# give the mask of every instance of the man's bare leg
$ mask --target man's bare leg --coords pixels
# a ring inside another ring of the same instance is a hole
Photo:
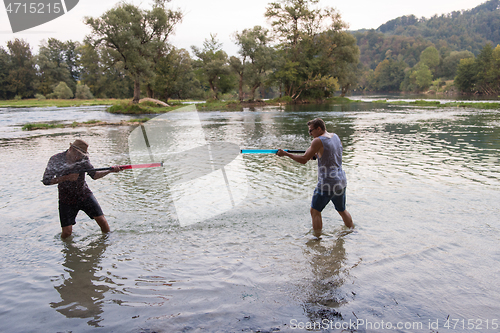
[[[312,221],[312,223],[314,234],[316,237],[320,237],[322,232],[322,217],[321,212],[313,208],[310,209],[310,210]]]
[[[110,232],[110,228],[106,219],[104,215],[102,215],[94,218],[97,223],[100,227],[103,233],[107,233]]]
[[[65,239],[66,238],[70,236],[71,236],[72,232],[72,225],[68,225],[70,226],[62,227],[62,229],[61,238]]]
[[[351,228],[351,229],[355,227],[354,226],[351,215],[350,214],[347,210],[342,211],[344,212],[338,212],[341,216],[343,220],[346,227]]]

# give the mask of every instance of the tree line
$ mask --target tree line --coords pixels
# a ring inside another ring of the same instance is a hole
[[[167,101],[173,98],[186,99],[191,98],[218,99],[225,95],[232,95],[241,100],[272,96],[279,96],[292,100],[304,98],[327,98],[339,90],[346,92],[356,84],[355,70],[359,60],[359,51],[354,37],[345,30],[346,25],[334,9],[317,5],[320,0],[282,0],[268,4],[265,14],[271,24],[271,30],[258,26],[234,33],[233,39],[238,47],[238,55],[229,57],[215,35],[211,34],[205,41],[202,47],[192,46],[192,56],[187,50],[177,48],[169,42],[169,37],[182,19],[182,13],[166,7],[168,0],[156,0],[150,9],[143,9],[128,3],[121,3],[97,18],[87,17],[84,21],[92,30],[83,42],[65,41],[50,38],[40,45],[38,54],[33,54],[30,45],[22,40],[16,39],[8,42],[6,48],[0,47],[0,99],[21,98],[131,98],[136,103],[143,95]]]
[[[464,70],[459,70],[461,61],[469,64],[469,77],[472,70],[477,82],[490,81],[492,86],[496,82],[492,73],[486,75],[480,67],[470,65],[478,60],[486,52],[500,43],[500,0],[490,0],[470,10],[457,11],[439,16],[435,15],[429,19],[416,17],[412,15],[399,17],[382,25],[377,29],[357,31],[353,33],[357,40],[357,44],[360,49],[359,90],[393,92],[443,92],[458,93],[495,94],[494,89],[476,88],[467,87],[462,83]],[[498,65],[493,60],[488,63],[493,66],[492,71],[498,70]],[[484,81],[481,77],[487,77]]]

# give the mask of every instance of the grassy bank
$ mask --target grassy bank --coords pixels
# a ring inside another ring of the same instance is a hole
[[[500,109],[500,102],[458,102],[460,101],[453,102],[441,103],[440,101],[430,100],[403,101],[396,101],[378,100],[371,103],[381,103],[395,105],[409,105],[413,106],[436,107],[467,107],[483,109]]]
[[[238,101],[211,101],[209,102],[196,104],[196,107],[198,111],[242,111],[244,107],[244,103],[242,103]]]
[[[126,114],[159,114],[175,110],[184,106],[181,101],[169,100],[170,106],[166,107],[158,105],[152,102],[144,102],[137,104],[132,104],[130,99],[125,100],[121,99],[63,100],[59,99],[49,100],[24,99],[22,100],[10,100],[4,101],[0,100],[0,108],[5,107],[19,108],[40,107],[68,107],[91,106],[104,105],[108,106],[107,111],[111,113]],[[246,101],[242,102],[238,101],[209,101],[205,103],[197,103],[196,108],[200,111],[241,111],[245,108],[269,106],[281,106],[296,103],[287,97],[263,101]],[[397,105],[406,105],[436,107],[468,107],[488,109],[500,109],[500,102],[462,102],[458,101],[454,102],[443,103],[434,100],[396,101],[378,100],[370,103],[383,103]],[[335,97],[324,100],[302,100],[297,104],[344,104],[360,102],[362,101],[341,97]]]
[[[61,99],[46,99],[42,100],[34,99],[24,99],[20,100],[0,100],[0,107],[20,108],[39,107],[71,107],[86,106],[109,105],[113,105],[125,102],[130,100],[112,99],[99,99],[87,100],[71,99],[67,100]]]
[[[475,103],[469,102],[451,102],[449,103],[445,103],[444,106],[453,107],[468,107],[484,109],[500,109],[500,102],[479,102]]]
[[[28,123],[23,126],[21,130],[27,131],[44,129],[63,128],[89,127],[94,126],[117,126],[138,125],[148,121],[152,118],[146,117],[142,118],[132,119],[125,121],[114,123],[105,122],[97,120],[92,120],[84,122],[74,122],[70,124],[61,124],[39,123]]]
[[[66,126],[62,124],[58,124],[38,123],[26,123],[22,128],[22,130],[27,131],[42,129],[62,128]]]
[[[58,99],[47,99],[43,100],[33,99],[24,99],[20,100],[0,100],[0,107],[20,108],[39,107],[68,107],[91,106],[104,105],[108,106],[108,112],[122,114],[157,114],[171,111],[186,105],[181,103],[186,101],[169,100],[169,107],[160,106],[152,102],[144,102],[137,104],[132,104],[130,99],[104,99],[82,100],[72,99],[68,100]],[[250,101],[241,102],[236,100],[230,101],[221,101],[217,100],[204,103],[196,103],[197,110],[210,111],[220,110],[231,111],[240,111],[244,108],[248,107],[271,106],[277,106],[295,103],[288,97],[284,97],[271,100],[250,102]],[[327,103],[347,103],[354,102],[346,98],[338,97],[322,101],[311,101],[303,100],[297,103],[304,104]]]
[[[158,113],[167,112],[182,106],[183,101],[173,100],[169,100],[170,107],[161,107],[152,102],[145,102],[138,104],[131,104],[131,99],[94,99],[90,100],[68,99],[23,99],[19,100],[0,100],[0,108],[19,108],[42,107],[67,107],[94,106],[103,105],[113,107],[113,112],[118,113],[127,113],[131,114],[138,113]]]
[[[111,106],[107,110],[108,112],[118,114],[157,114],[169,112],[182,107],[186,105],[183,104],[173,104],[167,107],[158,105],[152,102],[144,102],[136,104],[132,104],[128,101],[125,102],[117,103]]]
[[[217,100],[204,103],[200,103],[196,104],[197,110],[202,111],[241,111],[246,108],[269,106],[280,106],[292,104],[345,104],[359,102],[361,101],[353,100],[348,98],[340,97],[335,97],[324,100],[306,100],[294,101],[288,97],[283,97],[274,99],[262,101],[263,100],[253,101],[221,101]]]

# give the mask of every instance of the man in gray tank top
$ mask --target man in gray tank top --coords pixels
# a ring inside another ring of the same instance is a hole
[[[310,146],[303,155],[295,155],[279,149],[277,153],[278,156],[287,156],[299,163],[305,164],[316,156],[318,160],[318,183],[314,191],[310,210],[314,234],[319,237],[322,230],[322,218],[321,213],[325,206],[331,201],[342,218],[345,225],[349,228],[354,228],[352,218],[345,206],[347,181],[345,173],[342,168],[342,144],[337,134],[327,132],[325,123],[322,119],[317,118],[308,122],[309,132],[314,138]]]

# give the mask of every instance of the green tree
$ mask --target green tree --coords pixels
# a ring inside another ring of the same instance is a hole
[[[483,48],[476,58],[468,58],[460,60],[455,79],[455,85],[462,93],[469,94],[481,94],[498,96],[500,93],[500,45],[494,49],[488,42]]]
[[[95,45],[103,44],[108,50],[110,56],[114,63],[122,62],[125,70],[134,79],[134,95],[133,102],[137,103],[140,98],[140,82],[145,78],[151,78],[154,74],[153,69],[155,60],[164,55],[167,49],[166,43],[176,24],[182,20],[182,12],[167,9],[165,5],[168,0],[155,0],[152,10],[143,10],[131,4],[121,3],[114,8],[104,13],[101,17],[96,19],[87,17],[85,23],[93,29],[90,38]]]
[[[87,85],[94,96],[100,96],[102,91],[102,83],[104,75],[105,69],[102,63],[101,58],[99,52],[99,47],[93,47],[87,39],[77,50],[78,55],[79,55],[77,64],[80,68],[80,80],[83,84]]]
[[[420,55],[420,62],[424,64],[434,73],[436,68],[439,64],[440,62],[440,58],[439,51],[433,46],[428,46]]]
[[[455,86],[463,93],[472,93],[475,91],[476,81],[476,64],[474,58],[464,58],[466,59],[461,59],[459,65],[457,69],[457,75],[454,81]]]
[[[352,34],[345,31],[335,31],[331,30],[321,34],[319,40],[321,41],[319,45],[319,56],[321,60],[320,66],[325,73],[329,74],[337,80],[341,90],[341,97],[345,96],[352,88],[356,87],[360,73],[359,66],[359,49],[356,43],[356,39]]]
[[[386,59],[378,64],[370,80],[370,88],[375,91],[396,92],[400,90],[400,87],[405,77],[405,70],[407,67],[406,63],[402,62],[397,62],[391,59]]]
[[[211,92],[212,98],[217,99],[219,98],[219,93],[227,89],[227,78],[230,74],[230,67],[228,63],[228,56],[222,49],[222,44],[217,39],[215,34],[210,34],[210,39],[205,39],[202,50],[195,46],[192,46],[192,51],[198,59],[194,65],[200,76],[201,80],[207,83]]]
[[[270,45],[269,31],[261,26],[256,26],[252,29],[245,29],[240,33],[235,33],[234,37],[236,43],[239,47],[238,51],[240,58],[231,57],[230,62],[232,69],[238,74],[239,80],[239,99],[243,100],[243,84],[246,83],[250,89],[250,99],[255,100],[255,91],[265,83],[270,70],[273,66],[274,50]]]
[[[87,85],[94,96],[100,98],[132,98],[134,93],[134,83],[123,67],[123,62],[119,62],[115,63],[115,59],[109,55],[109,49],[101,45],[94,47],[87,40],[77,48],[78,60],[77,65],[80,70],[80,83]]]
[[[500,59],[500,44],[498,45],[497,45],[493,51],[493,58],[495,62],[499,61]]]
[[[493,72],[492,75],[494,81],[492,82],[496,88],[495,92],[497,96],[500,95],[500,44],[498,45],[497,45],[493,51],[492,67],[491,70]]]
[[[312,37],[327,30],[339,31],[347,26],[341,19],[339,14],[332,7],[318,8],[312,7],[318,4],[320,0],[281,0],[277,2],[270,3],[266,9],[265,17],[270,20],[276,37],[281,44],[289,45],[293,48],[297,48],[302,40]]]
[[[48,40],[41,43],[38,55],[36,57],[36,61],[38,69],[38,77],[39,81],[37,87],[38,91],[45,95],[50,94],[59,82],[65,82],[72,91],[76,91],[76,82],[78,78],[78,74],[74,65],[73,64],[76,60],[76,55],[74,54],[74,49],[77,44],[70,41],[66,43],[50,37]]]
[[[422,64],[417,64],[417,65],[414,72],[412,73],[411,78],[414,79],[419,90],[420,91],[425,91],[431,86],[433,78],[432,73],[428,66],[426,64],[420,63]]]
[[[8,79],[10,68],[10,57],[7,51],[2,47],[0,47],[0,99],[9,99],[11,96],[12,98],[11,93],[9,89],[8,88]]]
[[[10,69],[6,81],[6,86],[13,96],[19,96],[23,98],[32,97],[35,92],[34,83],[36,79],[36,72],[34,60],[29,44],[23,40],[17,39],[17,37],[14,41],[10,41],[6,44],[9,52],[10,64]]]
[[[415,67],[406,70],[405,77],[402,83],[400,89],[407,92],[421,92],[427,90],[431,86],[433,77],[431,72],[427,65],[422,63],[418,63]]]
[[[191,58],[188,51],[184,49],[177,49],[172,47],[169,53],[164,57],[160,58],[156,64],[155,71],[156,74],[153,87],[155,92],[166,102],[174,96],[180,99],[184,99],[193,96],[200,96],[199,89],[200,82],[195,77]]]
[[[82,43],[69,40],[64,43],[64,59],[70,73],[71,79],[72,77],[72,82],[77,83],[80,78],[80,68],[78,65],[78,59],[79,55],[78,50],[81,44]]]
[[[100,57],[104,70],[102,79],[101,92],[102,97],[130,98],[134,96],[135,86],[134,78],[128,74],[123,62],[119,62],[115,63],[115,59],[113,55],[109,54],[114,51],[105,47],[100,47],[99,52]]]
[[[245,68],[246,70],[245,62],[245,58],[241,59],[237,57],[233,56],[231,56],[229,60],[229,64],[234,73],[237,75],[238,79],[238,97],[240,101],[243,101],[244,97],[244,89]]]
[[[474,54],[469,51],[452,51],[449,55],[445,57],[440,65],[439,71],[436,76],[444,78],[449,80],[454,79],[457,73],[457,69],[461,59],[470,58],[474,58]]]
[[[335,44],[331,43],[333,34],[340,33],[346,26],[334,9],[329,7],[321,8],[315,7],[320,0],[283,0],[272,3],[267,7],[265,15],[267,19],[271,21],[274,35],[279,43],[278,56],[282,59],[278,59],[272,76],[284,90],[285,94],[296,101],[304,92],[305,96],[322,98],[334,92],[338,87],[338,78],[334,77],[331,66],[324,67],[323,64],[332,64],[332,53],[328,51],[335,48]]]
[[[478,93],[486,95],[498,95],[500,92],[498,70],[499,69],[494,57],[494,50],[491,44],[487,43],[483,48],[476,58],[476,68],[477,72],[476,79],[476,88]]]

